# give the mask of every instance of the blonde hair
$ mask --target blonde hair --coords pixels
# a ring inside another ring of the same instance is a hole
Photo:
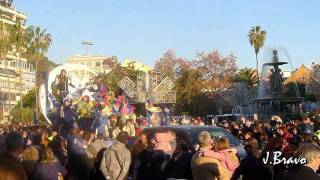
[[[211,137],[210,133],[206,131],[201,131],[203,132],[200,132],[198,139],[200,147],[208,147],[210,144]]]
[[[22,153],[22,157],[23,161],[38,161],[39,159],[39,153],[38,149],[32,146],[30,146],[26,148]]]
[[[40,162],[44,163],[48,163],[53,162],[57,159],[56,158],[53,152],[53,151],[50,147],[46,147],[45,149],[44,147],[42,161]]]

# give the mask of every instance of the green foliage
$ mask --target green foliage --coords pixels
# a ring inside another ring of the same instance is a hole
[[[258,73],[258,55],[259,51],[264,45],[265,40],[267,32],[263,30],[262,31],[260,26],[256,26],[251,28],[248,34],[248,39],[250,43],[250,44],[254,49],[254,50],[256,57],[256,70]]]
[[[34,112],[33,114],[33,109],[29,108],[23,108],[22,111],[24,119],[22,120],[25,122],[31,122],[33,120]],[[22,121],[21,114],[21,110],[20,112],[21,108],[19,107],[12,109],[12,112],[13,122],[20,122]]]
[[[36,95],[35,89],[30,90],[26,95],[24,95],[22,99],[24,109],[25,108],[30,108],[35,109],[35,105],[36,105],[35,101]]]
[[[247,68],[240,69],[236,74],[234,78],[234,82],[244,82],[248,85],[248,89],[252,88],[254,85],[258,84],[259,79],[255,71],[255,70],[245,67]]]
[[[43,29],[43,30],[39,27],[29,26],[26,30],[26,37],[27,45],[26,50],[27,48],[27,54],[33,55],[35,56],[40,55],[45,55],[47,52],[51,44],[52,40],[51,34],[47,33],[46,29]]]
[[[21,22],[18,18],[17,21],[14,25],[11,26],[11,43],[14,47],[16,52],[19,53],[19,58],[21,55],[22,51],[26,46],[26,36],[25,31],[22,26]]]
[[[36,103],[35,101],[36,95],[36,91],[35,89],[31,89],[27,94],[22,97],[22,102],[23,108],[22,106],[23,116],[25,121],[32,121],[33,119],[33,112],[36,107]],[[14,121],[21,121],[21,104],[20,100],[17,105],[12,109],[12,116]]]
[[[0,22],[0,59],[4,59],[9,52],[16,53],[19,59],[23,57],[27,58],[29,62],[33,64],[36,70],[36,86],[40,80],[39,72],[52,70],[51,69],[57,65],[56,64],[48,60],[49,59],[45,56],[51,44],[52,40],[51,35],[47,33],[46,29],[43,30],[39,27],[30,26],[26,30],[22,24],[22,20],[17,17],[15,24],[11,25],[5,24],[7,23]],[[12,116],[16,119],[21,119],[21,108],[25,115],[27,116],[31,114],[36,107],[36,92],[37,91],[33,90],[22,99],[22,104],[20,103],[14,108],[12,112]],[[21,104],[24,107],[20,107]]]
[[[134,67],[134,66],[125,67],[121,66],[120,62],[118,61],[117,57],[113,56],[112,57],[108,59],[103,62],[103,66],[106,68],[111,69],[111,71],[110,72],[103,75],[103,80],[104,84],[117,94],[121,94],[122,90],[121,89],[118,85],[119,81],[120,81],[126,76],[127,76],[132,80],[135,82],[139,71],[135,70]]]
[[[217,109],[221,107],[222,102],[223,98],[218,95],[217,91],[221,90],[223,91],[231,87],[233,77],[236,72],[236,66],[235,62],[236,58],[231,54],[226,56],[221,55],[218,50],[213,50],[213,51],[197,53],[195,58],[191,61],[190,61],[185,58],[177,57],[174,51],[169,50],[160,58],[156,62],[154,69],[155,72],[160,75],[160,80],[167,76],[175,81],[176,100],[175,111],[176,114],[180,114],[187,111],[191,115],[203,115],[211,113],[217,113]],[[208,92],[203,91],[208,89]],[[224,109],[229,107],[222,107]]]
[[[267,32],[263,30],[262,31],[260,26],[256,26],[251,28],[248,34],[248,38],[251,45],[254,49],[256,54],[258,54],[261,47],[262,48],[264,45],[264,43],[266,35]]]

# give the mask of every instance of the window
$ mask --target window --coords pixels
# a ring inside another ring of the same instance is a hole
[[[91,62],[87,62],[87,66],[90,67],[91,67]]]
[[[80,73],[81,76],[85,75],[84,74],[84,70],[81,70]]]
[[[100,62],[96,62],[96,66],[99,67],[100,67]]]
[[[15,83],[10,83],[10,88],[15,88]]]

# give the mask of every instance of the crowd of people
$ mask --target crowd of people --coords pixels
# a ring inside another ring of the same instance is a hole
[[[0,179],[64,179],[130,179],[154,180],[171,179],[231,179],[235,180],[241,178],[245,180],[268,179],[285,179],[292,180],[305,178],[310,179],[319,179],[320,153],[320,122],[318,116],[312,116],[301,119],[284,122],[279,116],[274,116],[268,121],[256,121],[242,118],[238,121],[232,121],[224,120],[213,125],[222,127],[240,139],[248,156],[240,158],[237,150],[231,147],[227,137],[212,137],[209,132],[204,131],[199,134],[197,146],[191,146],[182,140],[178,139],[178,134],[170,131],[166,132],[162,131],[151,135],[146,133],[143,129],[149,126],[146,120],[136,121],[129,119],[122,125],[120,116],[110,115],[110,124],[106,131],[86,131],[76,126],[72,127],[66,136],[62,136],[58,130],[49,125],[35,125],[31,123],[23,123],[7,125],[0,125]],[[169,124],[173,126],[181,124],[196,125],[204,125],[204,121],[200,118],[195,118],[188,120],[169,119]],[[281,159],[281,163],[275,163],[275,158]],[[299,163],[303,158],[307,158],[305,162]],[[282,152],[278,157],[275,152]]]
[[[53,93],[51,99],[59,115],[57,119],[50,124],[24,123],[0,125],[0,180],[18,179],[53,180],[61,179],[76,180],[100,179],[121,180],[129,179],[142,180],[190,179],[199,180],[213,179],[222,180],[258,180],[262,179],[271,180],[293,180],[305,178],[309,180],[319,179],[320,153],[320,112],[312,106],[312,115],[301,119],[291,120],[283,120],[278,116],[273,116],[267,120],[255,120],[243,117],[238,120],[220,120],[216,118],[210,120],[199,117],[170,117],[168,109],[154,106],[152,100],[148,100],[145,106],[147,117],[137,117],[134,108],[124,96],[117,96],[104,85],[101,78],[97,77],[94,84],[87,88],[87,95],[83,90],[80,94],[71,96],[68,89],[70,82],[65,70],[61,70],[52,86]],[[184,136],[181,132],[168,129],[164,129],[157,131],[149,131],[145,128],[156,129],[160,126],[177,126],[175,125],[194,126],[219,126],[223,128],[242,142],[241,148],[245,150],[246,155],[242,156],[238,147],[233,147],[227,136],[217,137],[206,131],[198,132],[196,144]]]

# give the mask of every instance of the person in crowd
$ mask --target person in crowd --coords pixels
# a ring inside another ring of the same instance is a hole
[[[109,127],[109,131],[110,133],[111,129],[115,127],[117,123],[118,122],[117,117],[115,114],[111,114],[109,117],[109,125],[110,123]]]
[[[133,174],[133,179],[144,180],[153,179],[154,174],[152,174],[151,165],[152,160],[154,152],[154,144],[151,142],[150,137],[147,137],[147,145],[146,149],[142,150],[139,154],[138,158],[139,164],[135,164],[136,167],[137,165],[137,175]]]
[[[132,171],[133,179],[137,179],[138,169],[141,164],[140,157],[140,153],[144,151],[148,148],[148,142],[147,135],[144,133],[140,133],[140,134],[137,141],[136,140],[131,150],[132,162],[133,162],[132,167]]]
[[[150,138],[153,145],[152,156],[151,154],[150,164],[150,168],[151,178],[155,180],[160,180],[165,179],[164,172],[165,168],[173,154],[176,148],[176,136],[174,132],[166,130],[162,130],[164,131],[157,132],[151,137]]]
[[[237,151],[236,149],[230,149],[229,142],[230,141],[226,138],[222,137],[215,141],[214,147],[215,151],[211,150],[203,151],[203,156],[208,157],[212,157],[219,160],[222,166],[230,171],[230,174],[233,174],[234,171],[239,165],[238,159],[236,155]]]
[[[268,180],[270,176],[266,175],[267,172],[259,159],[261,153],[259,150],[259,145],[258,141],[254,138],[251,138],[246,141],[245,150],[247,154],[247,156],[242,160],[241,161],[239,167],[237,167],[232,176],[231,180],[238,180],[242,175],[242,180],[255,180],[259,179],[264,180]]]
[[[186,140],[180,139],[178,140],[177,141],[177,147],[174,152],[171,158],[163,170],[164,178],[165,179],[173,178],[174,179],[192,179],[191,166],[191,160],[194,153],[192,145],[188,144]]]
[[[135,127],[133,123],[133,120],[132,119],[128,119],[122,129],[122,131],[126,131],[129,135],[130,136],[132,137],[135,136],[136,132]]]
[[[85,180],[90,179],[90,172],[93,168],[93,164],[91,162],[89,157],[88,156],[88,145],[87,145],[85,140],[79,135],[79,129],[75,127],[71,131],[68,137],[67,138],[67,144],[68,160],[68,164],[67,169],[69,173],[69,179],[74,180],[72,179],[79,180]]]
[[[13,132],[6,135],[5,144],[6,151],[5,152],[0,158],[0,179],[3,180],[27,180],[27,175],[21,163],[19,156],[23,151],[24,143],[24,141],[21,135],[15,132]]]
[[[108,144],[106,142],[106,137],[102,134],[98,133],[97,136],[97,137],[93,142],[91,145],[95,150],[98,154],[102,148],[103,149],[109,148]]]
[[[32,144],[30,145],[34,147],[38,150],[38,154],[41,154],[41,150],[43,147],[42,143],[43,141],[43,135],[39,132],[35,134],[32,139]]]
[[[115,126],[112,130],[111,133],[112,131],[112,138],[115,139],[116,139],[116,138],[121,131],[120,122],[121,121],[117,121],[117,122]]]
[[[66,147],[64,141],[61,137],[56,136],[52,139],[53,140],[49,142],[48,147],[50,147],[53,151],[54,155],[58,158],[59,162],[63,165],[65,165],[67,160],[67,152]]]
[[[252,132],[253,124],[252,126],[252,121],[251,121],[247,119],[247,121],[246,119],[244,125],[242,129],[244,129],[241,131],[245,133],[248,132]]]
[[[38,149],[36,147],[32,146],[27,146],[29,147],[25,148],[22,154],[22,164],[26,171],[28,176],[28,179],[33,179],[34,174],[36,166],[40,159],[40,155]]]
[[[42,156],[43,156],[41,161],[36,167],[34,174],[34,179],[37,180],[55,180],[59,179],[59,175],[61,178],[62,176],[67,174],[67,172],[64,168],[60,163],[58,159],[54,156],[53,150],[49,147],[45,147],[47,148],[44,148]]]
[[[231,132],[233,135],[237,137],[239,133],[240,129],[240,127],[238,123],[235,123],[232,127]]]
[[[209,132],[205,131],[202,131],[199,135],[198,142],[200,147],[200,151],[196,152],[191,161],[191,167],[192,171],[193,179],[200,180],[205,180],[220,179],[225,180],[230,179],[231,175],[220,163],[219,160],[212,157],[205,157],[200,154],[204,151],[206,151],[211,150],[213,146],[213,141]]]
[[[136,156],[137,158],[139,154],[144,150],[148,148],[148,142],[147,135],[145,133],[141,133],[139,137],[138,138],[138,139],[134,144],[131,152],[133,157],[134,157],[134,160]]]
[[[3,133],[1,129],[0,132],[0,147],[3,147],[1,148],[0,149],[0,157],[4,152],[5,154],[6,149],[5,148],[5,136],[3,135],[4,131]]]
[[[261,145],[261,137],[262,131],[260,126],[257,126],[253,127],[252,137],[254,137],[259,143],[259,148]]]
[[[281,164],[273,165],[274,153],[275,152],[283,152],[284,145],[284,141],[283,139],[278,137],[273,137],[275,138],[271,138],[265,148],[262,152],[260,158],[259,158],[262,163],[264,159],[267,159],[268,161],[264,163],[264,168],[268,169],[267,170],[266,177],[272,178],[277,173],[285,168],[283,164]],[[268,155],[269,153],[269,157],[267,157]],[[281,158],[280,156],[279,158]]]
[[[129,150],[127,149],[126,144],[128,141],[129,136],[127,132],[124,131],[119,133],[117,137],[117,141],[108,149],[106,149],[103,155],[103,157],[101,161],[100,170],[106,179],[117,180],[124,180],[127,178],[131,161],[131,155]]]
[[[275,178],[275,180],[280,180],[284,179],[287,180],[299,180],[303,179],[314,180],[319,180],[320,176],[316,173],[319,169],[320,165],[320,148],[319,146],[314,144],[309,143],[307,144],[302,144],[297,151],[297,156],[301,158],[305,158],[306,160],[306,164],[299,164],[294,166],[288,170],[286,170],[283,172],[278,174]]]

